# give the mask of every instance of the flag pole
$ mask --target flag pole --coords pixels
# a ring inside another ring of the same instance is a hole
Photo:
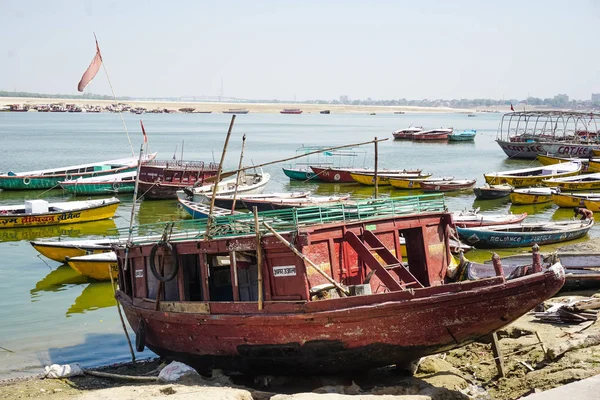
[[[126,133],[129,144],[132,152],[132,156],[135,156],[135,154],[130,137],[129,133],[126,126],[120,107],[118,107],[118,102],[111,82],[104,60],[102,60],[102,65],[104,70],[114,99],[116,104],[117,104],[117,109],[119,114]],[[94,36],[97,46],[98,50],[99,48],[98,42],[94,31]]]

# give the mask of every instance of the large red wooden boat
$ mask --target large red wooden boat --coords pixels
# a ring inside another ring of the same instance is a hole
[[[215,176],[217,172],[218,165],[214,163],[205,164],[203,161],[188,161],[174,160],[170,161],[156,160],[142,165],[140,170],[139,179],[139,191],[140,195],[147,199],[172,199],[177,198],[176,191],[188,186],[199,185],[208,177]]]
[[[206,231],[207,221],[186,221],[164,228],[163,242],[155,243],[133,243],[126,247],[115,247],[119,266],[119,289],[116,294],[136,335],[138,351],[146,347],[162,356],[184,362],[202,371],[215,367],[230,371],[285,373],[335,373],[348,370],[360,370],[393,364],[402,365],[423,356],[449,350],[485,336],[514,320],[557,292],[564,283],[564,273],[560,263],[547,270],[511,280],[505,279],[499,267],[498,276],[469,282],[446,283],[445,279],[451,258],[449,241],[452,219],[441,195],[362,201],[353,206],[333,206],[260,212],[258,225],[251,214],[217,217],[210,222],[209,238],[187,239],[169,238],[169,229]],[[401,260],[400,235],[405,239],[407,260]],[[147,235],[154,227],[145,225],[136,228]]]

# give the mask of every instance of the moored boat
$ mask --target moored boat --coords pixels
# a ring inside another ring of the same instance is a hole
[[[474,194],[478,200],[491,200],[503,198],[509,196],[514,188],[513,186],[507,184],[491,185],[486,183],[482,186],[473,188]]]
[[[590,174],[585,174],[574,176],[545,179],[541,182],[546,186],[557,187],[563,190],[577,191],[584,190],[596,190],[600,189],[600,173],[594,173]]]
[[[112,251],[111,245],[112,241],[108,239],[85,240],[82,239],[78,240],[41,240],[31,241],[30,243],[39,253],[48,258],[58,262],[66,262],[66,257],[75,257],[106,252]]]
[[[600,200],[600,193],[584,193],[580,192],[576,193],[562,192],[557,192],[552,195],[552,199],[554,203],[558,206],[563,208],[585,207],[583,200],[587,199],[590,200]]]
[[[342,206],[322,207],[261,212],[258,241],[252,214],[213,220],[208,240],[188,240],[129,246],[116,248],[119,266],[119,288],[116,295],[137,338],[138,350],[147,347],[159,355],[183,362],[201,371],[217,367],[226,371],[292,373],[337,373],[347,371],[361,371],[393,364],[401,367],[423,356],[449,350],[486,336],[519,317],[558,291],[564,282],[564,273],[560,263],[546,272],[538,272],[510,281],[501,276],[470,282],[444,284],[450,257],[448,226],[452,219],[445,210],[441,195],[359,202],[348,214]],[[410,269],[395,254],[400,255],[400,233],[406,240]],[[164,260],[164,272],[156,269],[156,258]],[[125,256],[130,267],[125,269]]]
[[[472,227],[498,225],[513,224],[522,222],[527,217],[528,213],[514,214],[483,214],[479,213],[479,210],[466,210],[468,211],[453,212],[452,215],[454,226],[463,228]]]
[[[82,275],[100,281],[113,279],[117,279],[118,275],[117,255],[112,251],[108,252],[72,257],[67,257],[66,260],[69,266]]]
[[[491,173],[484,173],[485,180],[489,184],[508,184],[518,188],[521,187],[535,186],[541,184],[544,179],[572,176],[580,173],[582,167],[580,162],[569,162],[550,165],[539,167],[535,167]]]
[[[453,129],[451,128],[444,129],[444,128],[425,130],[412,134],[412,140],[417,141],[444,141],[448,140],[449,135],[453,133]]]
[[[591,112],[553,111],[531,111],[513,112],[504,114],[499,125],[496,141],[508,157],[512,159],[534,159],[539,155],[551,154],[561,157],[592,157],[594,149],[600,149],[600,144],[588,135],[588,127],[596,126],[599,114]]]
[[[249,112],[249,110],[244,108],[235,108],[233,109],[223,110],[222,113],[229,114],[248,114]]]
[[[139,176],[139,193],[145,199],[173,199],[177,198],[177,191],[189,186],[202,184],[206,178],[216,176],[218,165],[214,163],[206,163],[202,161],[162,160],[157,160],[142,165]]]
[[[594,220],[587,220],[583,221],[563,221],[523,223],[482,227],[464,228],[456,228],[460,238],[468,244],[478,248],[508,248],[547,244],[562,242],[575,239],[584,236],[594,225]]]
[[[548,187],[534,187],[532,188],[524,188],[514,189],[510,194],[510,201],[514,204],[520,205],[533,204],[538,204],[550,202],[552,201],[552,195],[556,193],[556,189]]]
[[[263,192],[270,179],[270,174],[261,172],[250,173],[246,171],[241,174],[238,182],[237,177],[224,180],[217,184],[217,195],[232,195],[237,192],[239,195],[244,194],[259,194]],[[176,192],[179,199],[191,200],[197,203],[208,203],[213,192],[213,184],[208,184],[189,188],[185,188]]]
[[[454,177],[431,177],[423,178],[389,177],[389,184],[395,188],[402,189],[421,189],[421,182],[436,181],[450,181],[454,179]]]
[[[235,199],[236,203],[236,208],[245,208],[242,200],[248,199],[251,200],[280,199],[303,199],[310,195],[310,191],[306,191],[302,192],[274,193],[246,194],[237,195],[216,195],[215,198],[214,205],[218,207],[231,210]],[[213,196],[207,196],[207,200],[211,198]]]
[[[210,205],[202,203],[185,200],[181,198],[178,198],[179,205],[194,219],[206,219],[210,214]],[[226,209],[219,207],[214,206],[212,212],[212,216],[225,216],[229,215],[240,214],[240,212],[234,210],[233,213],[230,209]]]
[[[26,200],[24,205],[0,206],[0,228],[8,228],[25,227],[45,225],[54,225],[67,224],[107,219],[113,217],[117,209],[120,201],[115,197],[104,199],[50,203],[44,200]]]
[[[98,177],[80,178],[73,180],[60,182],[60,187],[65,191],[77,195],[103,195],[110,194],[133,193],[135,186],[137,171],[130,171],[121,173]]]
[[[408,179],[426,178],[431,177],[432,173],[423,173],[419,170],[408,171],[407,169],[402,171],[396,171],[392,172],[388,171],[382,172],[378,171],[377,180],[377,185],[391,185],[391,180],[395,178]],[[354,181],[364,185],[371,186],[375,186],[375,176],[374,172],[364,172],[354,171],[349,173]]]
[[[256,207],[258,211],[278,210],[281,209],[306,207],[319,205],[324,206],[328,205],[346,203],[350,196],[309,196],[302,198],[265,198],[261,199],[251,198],[243,198],[242,201],[246,209],[251,210]]]
[[[474,141],[477,132],[478,131],[470,129],[472,130],[465,130],[461,132],[456,133],[452,133],[448,135],[448,140],[452,142],[455,141]]]
[[[136,171],[139,157],[131,157],[119,159],[49,169],[18,172],[10,172],[0,174],[0,189],[9,190],[49,189],[57,187],[60,181],[69,181],[74,179],[109,175],[123,172]],[[144,163],[153,159],[156,153],[148,155],[144,155],[142,162]]]
[[[353,173],[357,174],[362,173],[371,174],[371,178],[374,174],[374,170],[365,168],[350,168],[328,167],[324,167],[311,165],[311,168],[320,179],[326,182],[335,183],[354,183],[356,182],[351,175]],[[377,172],[384,174],[420,174],[422,170],[418,169],[390,170],[383,169]]]
[[[423,127],[410,127],[408,128],[400,129],[395,131],[392,133],[395,140],[412,140],[414,134],[424,131]]]
[[[465,179],[461,180],[432,181],[422,181],[420,185],[421,185],[421,189],[425,192],[444,192],[465,190],[472,189],[476,183],[476,179]]]
[[[300,109],[294,108],[290,108],[292,109],[284,109],[279,112],[282,114],[301,114],[303,111]]]
[[[589,172],[588,170],[589,166],[590,158],[570,157],[549,155],[549,154],[543,155],[545,154],[538,154],[536,158],[541,164],[545,165],[549,165],[568,162],[572,162],[574,161],[582,163],[582,172]]]

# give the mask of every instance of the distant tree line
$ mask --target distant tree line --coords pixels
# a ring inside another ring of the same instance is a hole
[[[550,98],[543,98],[529,97],[525,100],[513,99],[455,99],[449,100],[441,99],[431,100],[427,99],[411,100],[404,98],[385,100],[373,100],[372,98],[351,100],[326,100],[320,99],[304,101],[295,101],[272,99],[235,99],[235,102],[246,103],[286,103],[336,105],[346,104],[351,105],[397,106],[436,107],[462,108],[469,109],[483,107],[503,106],[505,107],[523,105],[552,108],[562,108],[579,109],[600,108],[600,102],[593,102],[589,100],[570,100],[567,95],[560,94]],[[0,97],[62,98],[69,99],[115,100],[111,96],[86,93],[80,95],[66,94],[51,94],[24,92],[16,92],[0,91]],[[116,98],[120,100],[141,100],[137,98],[125,96]],[[168,101],[181,101],[180,97],[159,98]],[[143,100],[158,100],[155,98],[149,98]]]
[[[86,93],[78,95],[68,94],[46,94],[42,93],[22,92],[16,92],[0,91],[0,97],[18,97],[41,98],[49,98],[72,99],[79,99],[106,100],[115,100],[112,96],[93,94],[94,93]],[[119,97],[118,100],[131,100],[131,97]]]

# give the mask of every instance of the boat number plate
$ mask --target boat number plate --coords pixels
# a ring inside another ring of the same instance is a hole
[[[143,278],[144,276],[144,271],[142,270],[136,270],[135,273],[135,277],[138,278]]]
[[[281,266],[273,267],[273,276],[275,277],[296,276],[296,268],[293,264],[289,266]]]

